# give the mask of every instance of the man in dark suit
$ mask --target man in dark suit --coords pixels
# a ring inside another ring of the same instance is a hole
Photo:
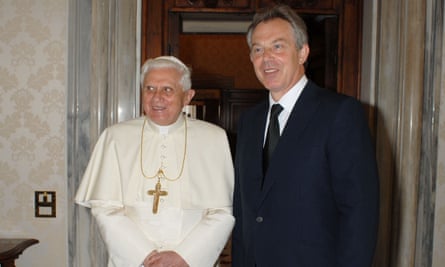
[[[362,106],[357,100],[319,87],[306,77],[304,65],[309,53],[306,27],[302,19],[288,6],[279,5],[255,15],[247,34],[248,43],[251,51],[250,57],[259,80],[269,91],[269,100],[257,105],[243,114],[239,122],[235,166],[234,214],[236,219],[232,247],[233,267],[331,267],[371,267],[377,238],[379,203],[379,185],[374,150]],[[278,119],[269,116],[273,104],[280,104]],[[279,138],[278,142],[273,140],[274,126]],[[268,145],[276,142],[275,148]]]

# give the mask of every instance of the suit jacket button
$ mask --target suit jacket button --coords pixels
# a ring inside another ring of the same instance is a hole
[[[263,217],[260,216],[256,218],[256,222],[260,223],[263,222]]]

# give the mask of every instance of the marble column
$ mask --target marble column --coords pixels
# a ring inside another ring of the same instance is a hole
[[[376,56],[377,54],[375,83],[377,120],[376,131],[376,144],[381,186],[381,215],[378,245],[374,266],[408,267],[413,266],[431,266],[433,233],[436,160],[437,147],[433,144],[437,141],[437,114],[438,93],[442,89],[436,84],[434,73],[438,71],[437,59],[440,55],[430,49],[437,48],[433,35],[442,38],[443,26],[438,27],[433,23],[443,16],[434,12],[437,7],[443,8],[439,0],[420,1],[416,0],[389,0],[380,2],[377,13]]]
[[[140,0],[127,1],[111,0],[87,0],[83,1],[69,0],[69,39],[68,56],[67,139],[68,199],[73,199],[88,161],[92,149],[101,132],[108,126],[118,122],[139,116],[139,85],[138,80],[139,64],[139,10]],[[107,253],[95,224],[91,217],[88,209],[69,203],[69,227],[68,231],[69,239],[69,266],[87,267],[92,266],[107,266]]]
[[[378,46],[377,75],[377,154],[381,184],[381,213],[379,242],[375,266],[413,266],[415,251],[415,242],[417,203],[417,194],[419,178],[419,170],[421,139],[421,126],[423,95],[423,53],[418,53],[424,49],[424,1],[410,0],[404,1],[396,0],[380,1],[380,18],[377,37]]]

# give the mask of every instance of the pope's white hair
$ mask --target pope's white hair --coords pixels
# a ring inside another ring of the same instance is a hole
[[[191,89],[191,69],[185,65],[182,61],[177,58],[173,56],[162,56],[150,59],[145,62],[141,68],[140,83],[142,88],[144,81],[146,75],[150,70],[164,68],[173,68],[177,70],[181,75],[180,82],[182,86],[184,91]]]

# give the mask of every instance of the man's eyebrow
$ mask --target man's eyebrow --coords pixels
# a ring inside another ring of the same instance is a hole
[[[286,42],[286,39],[284,38],[279,38],[274,40],[273,39],[272,43],[282,42]]]
[[[275,44],[273,43],[282,42],[286,42],[286,39],[282,37],[280,37],[278,38],[273,40],[269,43]],[[261,46],[259,43],[255,42],[254,43],[253,41],[252,46],[257,46],[255,45]]]

